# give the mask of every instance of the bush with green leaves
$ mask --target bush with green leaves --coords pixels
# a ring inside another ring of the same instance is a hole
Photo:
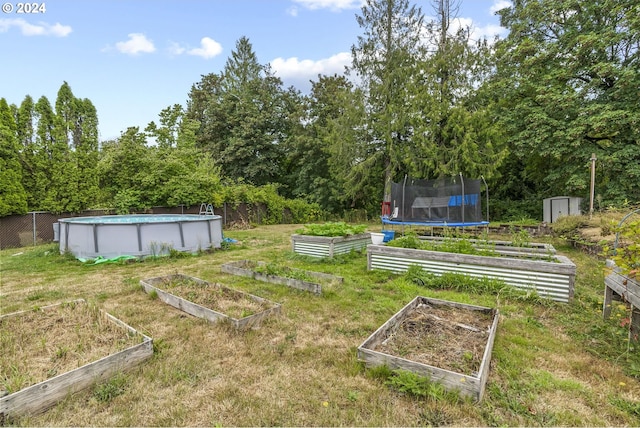
[[[640,220],[636,220],[617,226],[615,229],[619,243],[618,247],[613,249],[605,248],[605,252],[616,264],[621,270],[622,274],[634,277],[640,272]]]
[[[342,237],[360,234],[365,232],[367,225],[350,225],[344,222],[328,222],[323,224],[306,224],[303,228],[296,230],[296,233],[304,235],[332,237]]]

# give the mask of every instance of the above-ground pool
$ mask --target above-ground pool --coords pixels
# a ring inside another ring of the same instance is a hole
[[[136,256],[162,255],[174,250],[185,252],[195,252],[212,248],[220,248],[223,239],[221,215],[162,215],[121,215],[67,218],[59,219],[59,247],[61,253],[70,252],[77,258],[90,259],[99,257],[112,258],[125,255]]]

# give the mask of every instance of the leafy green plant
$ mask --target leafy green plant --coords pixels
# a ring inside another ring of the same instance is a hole
[[[437,251],[474,255],[496,256],[498,255],[490,246],[480,245],[474,245],[469,239],[463,238],[457,238],[447,237],[441,241],[433,241],[421,240],[413,231],[404,236],[393,240],[387,243],[387,246],[391,247]]]
[[[127,380],[126,376],[122,373],[118,373],[106,382],[100,383],[94,386],[93,391],[93,395],[99,402],[108,403],[116,397],[124,393],[126,388]]]
[[[400,392],[437,401],[447,401],[453,403],[459,403],[460,397],[457,393],[446,390],[441,384],[431,381],[428,377],[420,376],[410,371],[402,370],[395,370],[392,375],[386,380],[386,384]]]
[[[316,280],[313,277],[302,270],[285,267],[279,265],[274,263],[268,263],[261,265],[257,265],[252,269],[256,272],[266,275],[276,276],[286,278],[296,279],[304,281],[313,282]]]
[[[527,291],[511,286],[500,280],[483,277],[478,278],[456,273],[445,273],[441,275],[436,275],[424,270],[418,265],[412,265],[408,269],[404,276],[407,280],[430,289],[449,290],[477,294],[485,294],[498,295],[502,297],[517,301],[524,301],[545,304],[550,304],[547,300],[543,299],[533,290]]]
[[[516,247],[526,247],[530,245],[531,241],[531,235],[527,230],[522,228],[518,229],[513,226],[510,226],[511,244]]]
[[[622,244],[610,252],[610,257],[621,270],[622,274],[634,277],[640,272],[640,220],[636,220],[616,227],[615,230]],[[606,253],[609,248],[605,248]]]
[[[296,233],[305,235],[316,236],[337,237],[355,235],[360,234],[365,232],[367,225],[350,225],[344,222],[328,222],[323,224],[308,224],[304,226],[304,228],[296,230]]]

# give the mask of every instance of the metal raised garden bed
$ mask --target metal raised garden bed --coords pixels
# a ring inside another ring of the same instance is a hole
[[[545,256],[552,261],[523,258],[522,255],[512,256],[503,255],[499,257],[485,256],[401,248],[376,245],[370,245],[367,250],[368,256],[368,270],[376,269],[389,270],[396,272],[405,272],[413,265],[419,265],[425,270],[437,275],[449,272],[467,275],[475,277],[485,277],[504,281],[505,283],[524,290],[534,290],[542,297],[562,302],[568,302],[573,298],[576,269],[575,264],[568,258],[562,255],[552,254]]]
[[[295,234],[291,236],[293,251],[298,254],[321,258],[330,258],[336,255],[343,254],[347,254],[353,251],[357,251],[366,248],[371,242],[371,238],[369,233],[363,233],[354,235],[335,237],[316,236]]]
[[[440,384],[449,391],[457,391],[460,395],[470,397],[477,401],[482,399],[488,377],[492,350],[499,319],[498,310],[489,308],[417,296],[380,327],[358,347],[358,359],[365,362],[367,367],[385,365],[394,370],[400,369],[410,371]],[[400,354],[408,352],[409,346],[401,340],[408,334],[418,344],[413,355],[427,355],[431,352],[436,352],[440,355],[451,356],[451,361],[438,366],[435,362],[409,356]],[[457,317],[443,315],[448,309],[468,314],[464,323],[456,321]],[[473,364],[455,364],[456,355],[469,355],[468,361],[474,360]],[[471,341],[484,345],[479,348],[468,348]],[[394,346],[390,346],[390,340],[401,342]],[[442,348],[446,351],[440,352],[433,350]],[[461,367],[457,371],[450,367]],[[393,349],[402,349],[401,353]]]

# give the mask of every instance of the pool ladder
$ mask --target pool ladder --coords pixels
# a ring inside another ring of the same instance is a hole
[[[214,215],[213,205],[212,204],[208,204],[202,203],[200,207],[200,211],[199,214],[202,215]]]

